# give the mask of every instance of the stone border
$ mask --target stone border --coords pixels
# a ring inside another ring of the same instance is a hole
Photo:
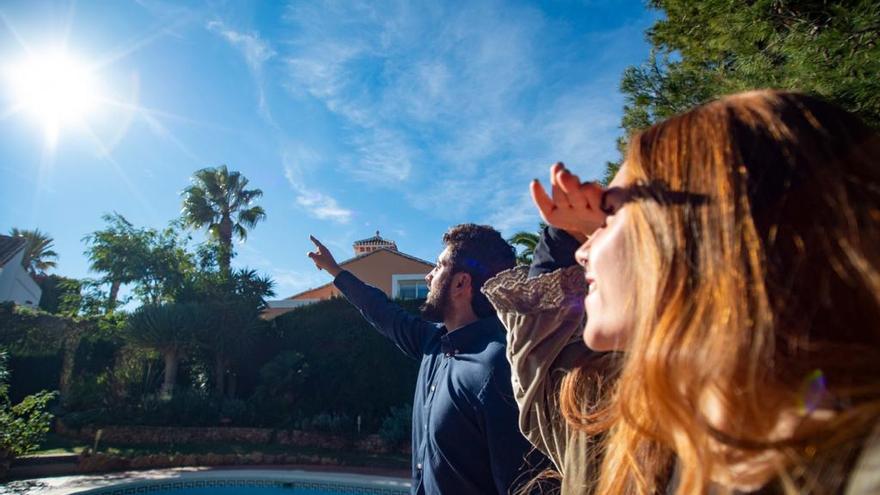
[[[61,436],[91,443],[95,441],[127,445],[152,444],[234,443],[239,443],[260,445],[275,444],[336,450],[343,449],[352,449],[369,453],[384,454],[395,452],[406,454],[410,453],[409,445],[402,448],[394,448],[376,434],[368,435],[358,439],[337,435],[297,430],[239,427],[164,427],[142,426],[107,426],[101,427],[89,426],[77,429],[68,427],[60,420],[56,420],[55,432]]]
[[[109,454],[84,452],[77,458],[77,471],[81,473],[94,473],[118,471],[186,467],[261,465],[291,465],[342,466],[337,458],[324,456],[296,454],[281,454],[275,455],[256,452],[248,454],[193,454],[177,455],[155,454],[133,457],[118,456]]]

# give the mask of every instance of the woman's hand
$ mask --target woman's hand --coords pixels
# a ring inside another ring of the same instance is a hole
[[[532,198],[538,209],[543,220],[550,225],[564,230],[583,243],[605,220],[605,215],[600,209],[602,189],[597,183],[582,183],[577,175],[571,174],[562,163],[556,163],[551,167],[550,176],[552,198],[545,190],[538,180],[533,180],[530,186]]]

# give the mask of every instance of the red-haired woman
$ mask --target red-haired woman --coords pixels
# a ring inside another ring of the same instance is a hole
[[[510,332],[508,351],[513,367],[514,390],[521,409],[520,426],[534,444],[551,456],[562,479],[563,493],[634,494],[775,493],[880,493],[880,439],[876,429],[880,415],[880,138],[853,115],[819,99],[795,93],[760,91],[729,96],[660,123],[631,138],[624,164],[608,188],[582,182],[558,163],[551,170],[552,193],[548,195],[536,180],[531,187],[537,205],[548,225],[530,276],[524,268],[503,273],[483,287]]]

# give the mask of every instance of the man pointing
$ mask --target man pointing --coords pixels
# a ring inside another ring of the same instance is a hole
[[[308,254],[316,266],[334,276],[334,284],[374,327],[407,355],[421,362],[414,397],[412,447],[412,494],[506,494],[535,476],[546,464],[546,459],[528,443],[517,427],[517,408],[513,398],[509,363],[505,356],[505,331],[480,288],[486,280],[515,264],[514,250],[497,231],[487,226],[463,224],[451,228],[443,237],[445,248],[439,256],[435,268],[426,276],[429,292],[420,319],[390,301],[381,290],[365,284],[349,272],[341,269],[328,249],[312,236],[316,249]]]

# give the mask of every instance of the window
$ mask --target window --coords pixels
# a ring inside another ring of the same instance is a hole
[[[423,280],[397,280],[396,295],[397,298],[406,300],[411,299],[423,299],[427,297],[428,292],[428,288],[425,281]]]

